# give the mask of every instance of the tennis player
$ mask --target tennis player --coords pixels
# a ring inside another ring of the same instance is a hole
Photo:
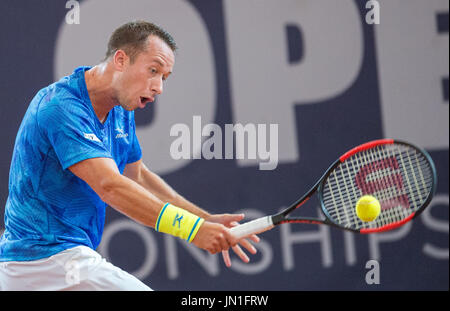
[[[95,67],[79,67],[70,75],[40,90],[32,100],[22,121],[17,135],[10,169],[9,194],[5,209],[5,230],[0,240],[0,290],[150,290],[152,289],[130,274],[109,263],[95,251],[101,240],[105,218],[105,207],[109,205],[135,221],[158,231],[181,238],[212,254],[222,252],[225,264],[230,266],[229,247],[246,263],[249,259],[238,243],[252,253],[257,252],[248,240],[237,240],[228,229],[244,218],[243,214],[210,214],[182,197],[157,175],[149,170],[142,161],[142,153],[135,131],[134,110],[145,107],[163,92],[163,83],[171,74],[175,60],[176,45],[170,34],[152,23],[138,21],[125,24],[114,31],[110,38],[105,59]],[[257,242],[258,238],[253,235],[252,240]]]

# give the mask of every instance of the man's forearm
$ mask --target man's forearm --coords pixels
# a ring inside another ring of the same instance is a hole
[[[164,203],[164,202],[137,183],[126,177],[118,175],[107,187],[102,196],[102,200],[109,205],[124,214],[138,222],[154,228],[155,226],[158,215]]]
[[[177,194],[174,198],[170,203],[171,203],[188,211],[201,217],[201,218],[208,219],[210,215],[209,213],[194,204],[183,197],[181,195]]]
[[[157,196],[160,200],[164,202],[168,202],[186,210],[201,217],[202,218],[207,219],[210,215],[210,214],[186,199],[178,193],[172,188],[160,177],[154,173],[143,167],[138,180],[136,180],[140,185],[150,192]]]

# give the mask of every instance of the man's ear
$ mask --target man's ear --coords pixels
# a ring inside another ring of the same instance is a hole
[[[115,69],[119,71],[123,71],[125,67],[128,63],[129,62],[129,58],[125,51],[119,49],[114,53],[113,60],[114,65]]]

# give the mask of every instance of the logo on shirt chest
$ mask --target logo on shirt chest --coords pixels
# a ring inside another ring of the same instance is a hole
[[[95,134],[91,133],[83,133],[84,137],[84,138],[97,142],[101,142],[100,140]]]
[[[128,137],[129,134],[128,133],[124,133],[124,130],[120,128],[116,128],[115,131],[118,132],[115,137],[116,139],[120,138],[124,138]]]

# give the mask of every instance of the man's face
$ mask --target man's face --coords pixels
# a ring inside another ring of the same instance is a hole
[[[163,93],[163,81],[166,80],[171,73],[175,60],[174,54],[170,47],[161,39],[156,36],[150,36],[147,41],[147,49],[139,53],[131,65],[130,60],[127,56],[124,62],[116,88],[116,96],[119,103],[125,110],[131,111],[140,108],[144,108],[146,104],[155,100],[155,96]]]

